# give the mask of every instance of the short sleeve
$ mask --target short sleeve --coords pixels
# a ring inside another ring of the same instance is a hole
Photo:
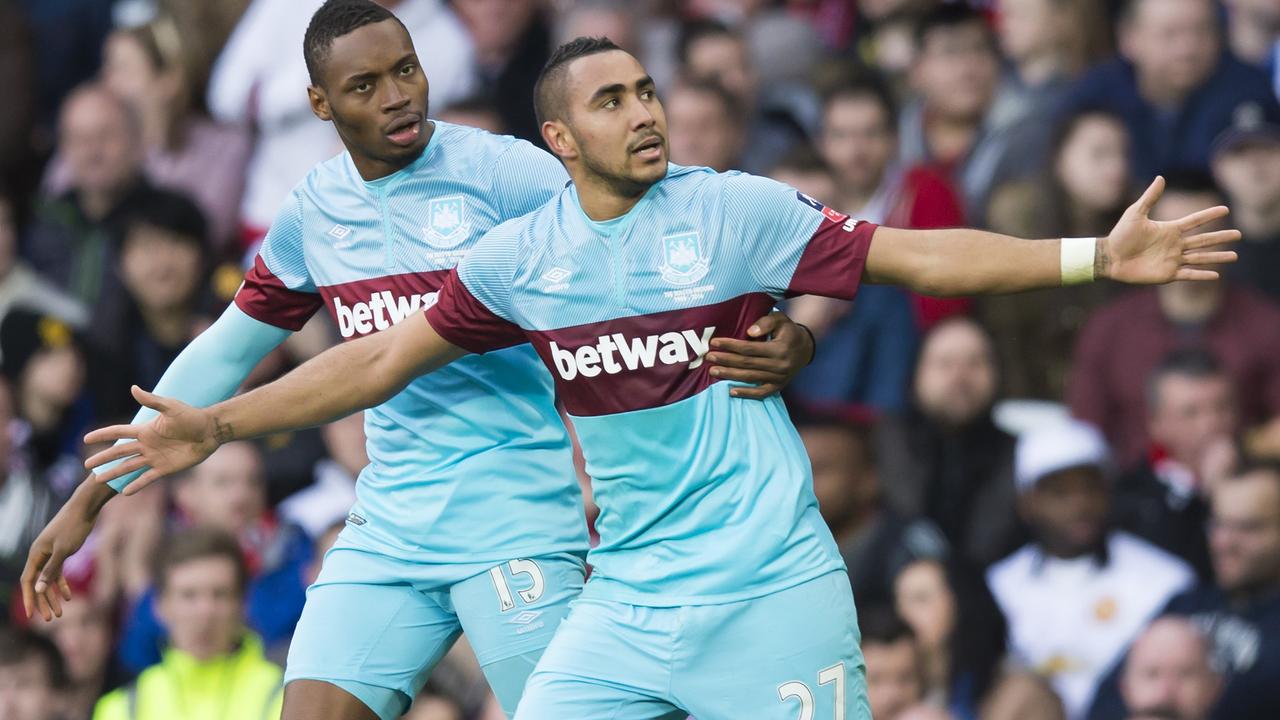
[[[520,140],[515,143],[499,157],[495,174],[498,179],[496,195],[503,206],[504,219],[513,219],[537,209],[562,191],[569,181],[569,176],[560,161],[549,153],[526,141]]]
[[[743,258],[760,289],[778,297],[811,294],[852,300],[857,292],[876,225],[853,219],[784,184],[765,178],[742,174],[725,175],[724,201],[726,217],[730,219],[728,230],[736,236],[729,239],[743,250]]]
[[[518,345],[528,341],[523,329],[513,321],[511,311],[512,284],[517,247],[514,239],[501,224],[484,236],[448,277],[438,294],[437,302],[425,311],[428,321],[440,336],[450,343],[473,353],[483,353]]]
[[[300,330],[323,303],[313,283],[306,265],[303,247],[303,225],[300,199],[294,193],[289,198],[270,228],[255,259],[233,301],[244,313],[261,322],[292,331]]]

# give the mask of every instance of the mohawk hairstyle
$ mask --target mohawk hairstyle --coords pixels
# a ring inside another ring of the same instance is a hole
[[[599,53],[622,49],[609,38],[602,37],[579,37],[561,45],[555,50],[542,69],[534,89],[536,118],[539,126],[546,121],[559,118],[564,112],[563,80],[569,63],[579,58]]]
[[[334,41],[364,26],[388,20],[394,20],[404,26],[394,14],[371,0],[327,0],[313,15],[304,36],[304,58],[312,84],[319,85],[320,67],[327,58]]]

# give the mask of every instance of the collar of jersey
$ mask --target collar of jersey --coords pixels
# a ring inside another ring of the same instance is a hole
[[[669,163],[668,168],[668,174],[648,188],[637,203],[624,214],[607,220],[597,221],[589,217],[581,207],[577,192],[576,185],[571,185],[569,194],[572,204],[585,224],[599,234],[612,238],[623,237],[638,216],[641,209],[650,199],[658,187],[669,177],[674,166]]]
[[[427,162],[436,147],[443,132],[445,123],[435,120],[429,120],[435,126],[427,145],[417,159],[408,165],[395,172],[383,177],[373,180],[361,180],[367,188],[374,191],[390,191],[406,178],[414,174],[423,165]],[[348,152],[347,161],[356,177],[360,177]]]

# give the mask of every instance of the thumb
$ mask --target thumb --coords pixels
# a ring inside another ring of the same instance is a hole
[[[147,391],[136,385],[131,386],[131,393],[137,402],[144,406],[155,410],[161,413],[167,412],[171,406],[167,399],[163,397]]]
[[[1136,205],[1141,214],[1145,217],[1149,215],[1154,206],[1161,196],[1165,187],[1165,179],[1161,176],[1156,176],[1152,182],[1144,192],[1137,202]]]

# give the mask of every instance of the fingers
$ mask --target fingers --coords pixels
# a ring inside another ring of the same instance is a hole
[[[60,576],[58,579],[58,587],[62,593],[63,596],[66,601],[70,601],[72,597],[71,589],[68,582],[64,576]]]
[[[1183,240],[1183,251],[1202,249],[1228,243],[1232,243],[1240,240],[1242,236],[1239,230],[1232,229],[1203,233],[1186,237]]]
[[[780,384],[770,383],[754,387],[735,387],[730,390],[730,395],[736,398],[762,400],[780,391],[782,387]]]
[[[711,348],[720,352],[711,353],[707,355],[707,361],[716,364],[733,364],[732,361],[725,363],[725,358],[730,358],[734,355],[761,358],[775,358],[782,357],[785,352],[774,343],[751,340],[741,340],[730,338],[716,338],[711,341]]]
[[[95,471],[95,477],[99,483],[107,483],[143,469],[148,466],[149,462],[140,456],[137,456],[112,467],[98,470]]]
[[[1186,265],[1191,265],[1195,266],[1204,265],[1217,265],[1234,263],[1237,259],[1237,253],[1233,251],[1213,251],[1209,252],[1203,252],[1187,253],[1183,255],[1182,262]]]
[[[30,551],[26,564],[20,577],[21,592],[26,618],[29,620],[37,609],[35,583],[38,575],[49,557],[49,553],[42,549],[38,549],[33,546]]]
[[[754,384],[785,383],[786,377],[784,373],[755,370],[750,370],[716,367],[711,369],[712,376],[720,379]]]
[[[154,481],[164,476],[164,473],[153,468],[148,470],[135,480],[127,485],[122,493],[127,496],[131,496],[136,494]]]
[[[1135,205],[1143,216],[1147,216],[1161,196],[1165,186],[1165,179],[1161,176],[1157,176],[1144,192]]]
[[[732,368],[750,370],[757,370],[784,374],[787,369],[787,364],[784,358],[771,355],[766,356],[760,355],[734,354],[717,352],[708,355],[708,362],[719,368]]]
[[[774,311],[769,314],[759,319],[748,329],[747,334],[751,337],[757,338],[769,336],[787,324],[789,320],[785,314],[779,311]]]
[[[1178,269],[1175,275],[1176,280],[1206,281],[1219,279],[1218,271],[1208,270],[1184,266]]]
[[[1195,229],[1203,225],[1226,216],[1229,214],[1229,209],[1225,206],[1216,206],[1201,210],[1186,216],[1176,221],[1179,230],[1185,233]]]
[[[87,469],[92,469],[120,459],[138,455],[142,449],[139,442],[129,442],[115,445],[98,452],[86,459],[84,464]]]
[[[36,592],[43,594],[52,605],[55,616],[61,617],[61,604],[64,599],[70,601],[70,591],[62,574],[62,569],[67,553],[55,545],[36,582]]]
[[[113,443],[120,440],[132,440],[137,438],[142,425],[115,425],[91,431],[84,436],[84,444],[91,445],[105,443]]]
[[[131,392],[134,398],[142,405],[162,413],[166,411],[170,408],[170,403],[166,398],[147,391],[136,385],[131,387]]]

